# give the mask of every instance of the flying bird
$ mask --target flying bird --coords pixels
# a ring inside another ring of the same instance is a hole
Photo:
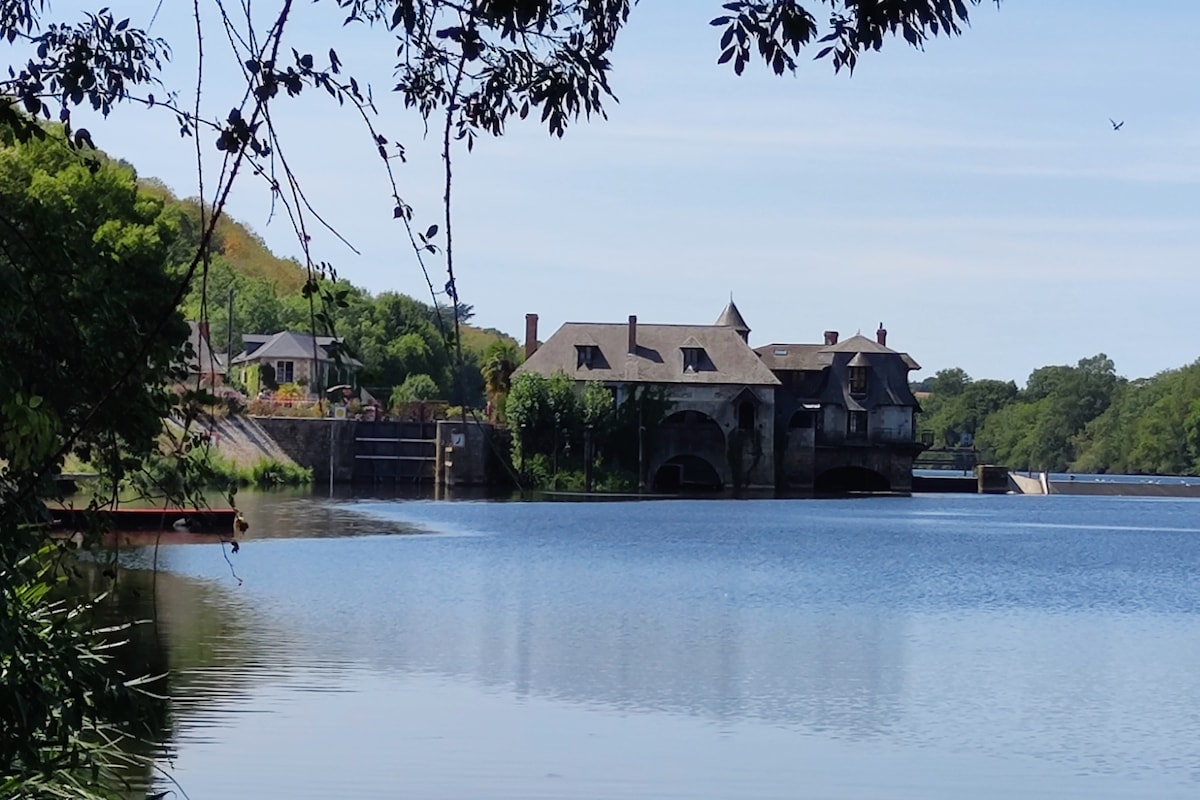
[[[1124,121],[1118,122],[1110,118],[1110,122],[1112,125],[1114,131],[1118,131],[1122,128],[1125,123]]]

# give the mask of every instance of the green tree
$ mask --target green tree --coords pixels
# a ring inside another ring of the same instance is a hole
[[[521,362],[520,351],[515,343],[506,339],[496,339],[483,353],[482,375],[487,399],[493,411],[492,415],[495,421],[503,423],[506,417],[505,406],[511,386],[512,374]]]
[[[164,417],[174,409],[177,396],[167,387],[184,376],[186,325],[175,307],[182,293],[179,276],[168,272],[179,223],[156,198],[139,192],[133,172],[98,156],[85,158],[64,143],[56,127],[23,141],[10,126],[0,125],[0,308],[0,347],[5,365],[0,374],[0,644],[0,797],[92,797],[107,792],[124,757],[113,744],[143,731],[129,727],[140,705],[130,677],[113,670],[73,604],[52,601],[51,589],[63,579],[57,547],[49,543],[43,503],[59,494],[53,480],[68,453],[75,452],[103,470],[109,491],[157,456]]]
[[[972,380],[968,374],[959,367],[940,370],[932,377],[923,382],[924,391],[930,392],[936,397],[946,397],[955,396],[962,393]]]
[[[1018,391],[1015,383],[985,379],[967,383],[958,393],[942,398],[942,402],[936,405],[936,412],[929,416],[926,426],[935,431],[939,440],[950,446],[972,441],[985,420],[989,416],[1017,399]]]
[[[439,398],[440,391],[436,383],[428,375],[420,374],[409,375],[402,384],[396,387],[391,396],[391,405],[394,407],[401,404],[414,403],[431,401]]]
[[[615,402],[613,393],[597,381],[590,381],[585,384],[579,403],[581,421],[583,425],[591,427],[603,433],[607,433],[608,428],[612,424],[615,411]]]
[[[1103,354],[1089,358],[1081,359],[1075,367],[1051,366],[1039,368],[1031,374],[1024,391],[1019,394],[1016,402],[991,415],[981,429],[977,444],[990,450],[998,462],[1016,467],[1065,472],[1076,464],[1078,454],[1088,451],[1087,426],[1101,417],[1120,393],[1124,381],[1116,375],[1113,361]],[[1095,465],[1096,448],[1086,462]]]
[[[555,425],[548,398],[549,388],[547,379],[537,373],[527,372],[516,377],[512,382],[506,401],[505,413],[512,436],[512,460],[517,469],[523,471],[527,470],[529,457],[537,454],[548,453],[550,448],[545,436]]]

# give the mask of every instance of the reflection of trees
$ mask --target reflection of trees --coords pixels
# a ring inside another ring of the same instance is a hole
[[[251,526],[244,538],[251,539],[304,537],[312,538],[420,532],[408,526],[359,513],[352,513],[344,506],[308,489],[283,489],[271,491],[242,491],[236,497],[237,505],[244,513]],[[385,490],[382,496],[388,500],[403,499],[433,499],[433,486],[418,485],[399,489]],[[359,500],[363,499],[361,492],[354,496]]]
[[[100,629],[115,628],[104,636],[111,647],[104,651],[116,679],[127,680],[163,675],[167,669],[167,659],[153,626],[145,622],[145,588],[139,580],[113,582],[105,574],[105,566],[85,561],[74,564],[70,571],[69,589],[82,597],[103,597],[92,609],[87,621],[92,627]],[[145,685],[148,694],[140,695],[137,707],[123,709],[122,715],[126,721],[129,737],[122,742],[122,748],[136,760],[118,771],[119,777],[131,787],[135,795],[148,786],[150,778],[148,764],[159,755],[169,738],[172,724],[169,702],[163,698],[169,689],[164,679]]]
[[[170,742],[195,723],[205,725],[220,719],[222,711],[246,694],[250,682],[265,679],[253,666],[265,661],[264,640],[253,631],[254,620],[237,608],[228,596],[218,588],[165,572],[154,573],[143,569],[122,569],[115,584],[103,576],[99,565],[81,563],[78,574],[84,590],[94,595],[107,589],[109,593],[97,607],[94,618],[97,626],[115,626],[137,619],[138,623],[113,635],[128,642],[109,651],[115,666],[125,677],[166,676],[146,688],[156,695],[172,698],[168,701],[147,697],[150,725],[138,734],[141,739],[127,743],[130,754],[151,759],[171,754]],[[152,777],[146,770],[124,776],[135,792],[147,788]]]

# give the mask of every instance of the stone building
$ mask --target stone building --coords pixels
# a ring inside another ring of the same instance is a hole
[[[526,329],[526,362],[513,373],[534,372],[548,377],[561,370],[579,382],[599,381],[614,391],[618,404],[633,390],[646,385],[662,388],[672,404],[669,414],[645,445],[646,459],[642,465],[642,480],[651,488],[660,492],[693,489],[712,490],[735,487],[771,489],[775,482],[775,399],[779,381],[747,345],[745,334],[733,325],[678,325],[640,324],[634,315],[625,323],[565,323],[542,346],[537,343],[537,315],[529,314]]]
[[[599,381],[613,390],[619,404],[635,386],[656,386],[665,391],[673,406],[647,447],[642,479],[654,490],[757,488],[800,494],[857,491],[911,492],[913,457],[923,449],[915,440],[915,416],[920,407],[908,387],[908,372],[920,367],[907,354],[888,349],[882,324],[874,341],[860,335],[839,342],[837,332],[826,331],[823,344],[771,344],[751,350],[748,342],[750,329],[732,300],[713,325],[643,325],[632,315],[626,323],[565,323],[540,347],[537,340],[537,314],[526,315],[526,361],[513,375],[531,371],[548,377],[561,370],[579,382]]]
[[[316,396],[327,387],[343,383],[353,385],[362,363],[345,353],[341,339],[291,331],[283,331],[273,334],[243,334],[245,350],[231,360],[231,366],[252,395],[257,394],[262,384],[261,369],[270,368],[276,385],[295,384],[301,387],[305,395]]]
[[[776,399],[777,428],[780,438],[777,484],[780,490],[802,492],[878,491],[911,492],[913,458],[924,448],[916,442],[915,416],[921,410],[909,387],[908,373],[921,367],[909,356],[886,347],[887,332],[880,323],[874,341],[859,334],[841,342],[836,331],[825,331],[823,344],[770,344],[754,349],[780,381]]]

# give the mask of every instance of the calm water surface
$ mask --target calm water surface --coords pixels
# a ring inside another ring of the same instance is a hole
[[[140,593],[172,672],[171,742],[162,764],[194,800],[243,797],[444,798],[1195,798],[1200,794],[1200,504],[1192,500],[930,495],[906,499],[827,501],[683,501],[640,503],[510,503],[246,498],[252,534],[228,565],[216,545],[163,547],[156,591]],[[147,565],[148,550],[130,559]]]

